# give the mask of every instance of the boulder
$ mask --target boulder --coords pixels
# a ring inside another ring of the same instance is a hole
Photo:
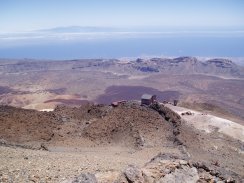
[[[129,183],[144,183],[144,179],[142,173],[142,171],[137,167],[133,165],[130,165],[124,172],[124,174],[126,178]]]
[[[83,173],[78,176],[72,179],[66,180],[61,183],[98,183],[96,178],[94,174],[88,173]]]
[[[199,177],[197,169],[194,167],[191,168],[187,166],[185,166],[181,169],[177,169],[173,172],[169,174],[167,174],[156,182],[159,183],[176,183],[174,182],[181,183],[196,183],[199,179]]]

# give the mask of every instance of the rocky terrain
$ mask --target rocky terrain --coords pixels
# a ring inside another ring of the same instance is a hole
[[[58,106],[51,113],[5,106],[0,106],[0,137],[1,141],[0,152],[0,182],[101,182],[212,182],[242,182],[244,177],[243,170],[244,166],[243,155],[243,142],[217,131],[206,133],[193,127],[178,114],[164,105],[156,104],[149,107],[140,105],[135,101],[130,101],[115,107],[104,105],[97,105],[89,104],[78,107]]]
[[[123,183],[138,182],[158,182],[162,183],[175,182],[188,182],[186,183],[195,182],[235,182],[236,180],[228,176],[218,168],[217,163],[212,165],[207,165],[202,162],[191,162],[181,159],[176,156],[168,154],[162,154],[160,153],[152,159],[141,168],[136,167],[138,166],[129,165],[124,171],[116,173],[115,172],[111,173],[112,172],[101,174],[95,174],[85,173],[71,179],[63,181],[63,183],[78,182],[114,182],[118,183],[123,182]]]

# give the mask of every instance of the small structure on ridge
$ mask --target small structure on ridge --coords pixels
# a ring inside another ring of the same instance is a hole
[[[150,105],[156,102],[156,95],[147,94],[143,94],[141,97],[141,105]]]

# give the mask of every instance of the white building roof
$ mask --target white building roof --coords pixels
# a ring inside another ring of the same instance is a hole
[[[148,94],[143,94],[141,97],[141,99],[151,99],[153,96],[154,95]]]

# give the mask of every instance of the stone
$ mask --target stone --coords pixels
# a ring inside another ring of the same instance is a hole
[[[133,165],[129,165],[128,169],[127,167],[126,170],[124,172],[125,176],[129,183],[143,183],[144,181],[143,174],[142,176],[142,171],[140,169]]]
[[[98,183],[96,178],[94,174],[88,173],[83,173],[78,176],[72,179],[66,180],[61,183]]]
[[[187,165],[188,163],[188,162],[184,160],[180,160],[179,163],[182,165]]]
[[[82,174],[78,176],[76,180],[71,183],[97,183],[97,181],[95,175],[90,173],[85,173],[87,174]]]
[[[199,179],[199,177],[197,169],[195,167],[189,168],[189,167],[186,169],[176,169],[175,172],[170,173],[172,174],[167,174],[158,181],[156,182],[159,183],[176,183],[174,182],[181,183],[196,183]]]

